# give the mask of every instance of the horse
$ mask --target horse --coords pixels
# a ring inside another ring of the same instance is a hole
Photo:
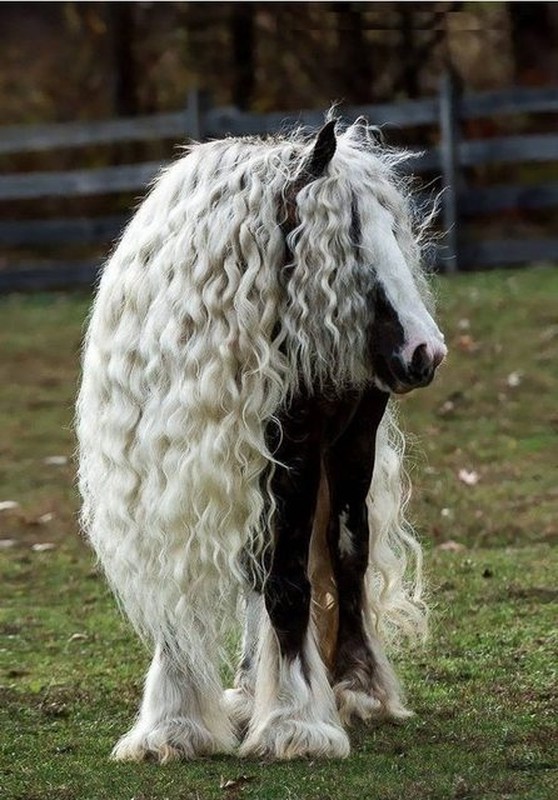
[[[409,493],[393,396],[429,385],[447,350],[436,322],[422,255],[423,227],[412,206],[408,184],[399,168],[408,155],[378,143],[374,129],[362,119],[347,125],[330,117],[318,133],[301,131],[267,138],[232,138],[192,144],[157,179],[127,227],[102,273],[85,338],[76,418],[83,527],[122,609],[153,651],[137,720],[112,750],[114,759],[167,761],[237,751],[240,756],[279,759],[347,756],[350,748],[346,726],[355,719],[405,718],[410,712],[385,648],[400,634],[424,636],[428,619],[421,578],[421,549],[404,514]],[[245,625],[234,687],[224,690],[220,672],[239,616]]]

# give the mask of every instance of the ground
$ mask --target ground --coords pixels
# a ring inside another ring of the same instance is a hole
[[[411,513],[424,541],[432,611],[431,637],[427,646],[395,655],[415,716],[405,724],[352,729],[352,754],[346,762],[267,764],[224,757],[167,766],[113,764],[107,759],[111,746],[133,719],[149,657],[119,614],[88,549],[77,533],[73,461],[72,406],[78,372],[78,349],[91,297],[85,295],[10,297],[0,299],[0,451],[1,629],[0,666],[0,796],[6,800],[238,800],[341,800],[365,797],[385,800],[466,798],[552,800],[558,795],[555,694],[555,605],[558,569],[551,548],[557,517],[556,458],[558,358],[558,271],[552,267],[448,277],[439,281],[440,316],[451,353],[434,385],[401,400],[414,486]]]

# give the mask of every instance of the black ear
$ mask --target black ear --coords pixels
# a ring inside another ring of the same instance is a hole
[[[311,155],[305,169],[306,174],[312,179],[320,178],[324,173],[336,150],[335,125],[335,121],[330,121],[321,129],[318,135]]]

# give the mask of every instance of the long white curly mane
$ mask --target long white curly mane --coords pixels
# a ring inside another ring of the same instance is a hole
[[[365,259],[357,259],[351,233],[354,197],[365,217],[368,197],[373,196],[393,213],[398,243],[423,294],[428,291],[420,269],[420,246],[405,192],[393,173],[402,155],[381,148],[361,121],[341,131],[328,173],[304,186],[296,196],[297,225],[285,238],[284,223],[289,192],[313,145],[301,132],[275,139],[232,139],[194,145],[159,177],[127,229],[103,272],[86,339],[77,421],[84,528],[123,607],[140,634],[168,648],[176,658],[188,651],[194,669],[207,680],[217,679],[203,653],[216,646],[223,619],[231,621],[245,576],[246,553],[257,554],[270,543],[274,502],[268,487],[274,460],[266,442],[265,430],[300,386],[337,391],[366,384],[371,378],[366,338],[369,312],[364,294],[375,278]],[[372,535],[367,594],[376,631],[424,631],[425,611],[422,599],[420,549],[404,516],[407,491],[402,470],[402,440],[389,410],[378,434],[376,464],[369,502]]]

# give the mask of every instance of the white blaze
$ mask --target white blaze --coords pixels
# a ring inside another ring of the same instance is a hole
[[[364,256],[375,268],[377,279],[381,285],[389,302],[395,311],[404,332],[404,343],[401,353],[404,359],[410,361],[415,350],[420,344],[426,344],[429,355],[444,357],[447,351],[444,342],[444,337],[425,305],[393,230],[394,222],[392,214],[376,200],[372,200],[363,214],[363,244]]]

